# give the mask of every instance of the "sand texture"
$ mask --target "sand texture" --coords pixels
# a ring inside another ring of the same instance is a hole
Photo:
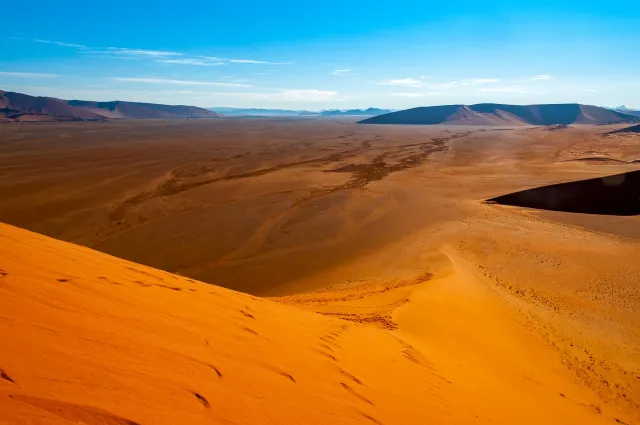
[[[0,261],[0,424],[85,424],[90,425],[217,424],[640,424],[640,214],[615,210],[569,212],[537,205],[502,205],[488,200],[532,190],[546,199],[549,186],[585,181],[605,176],[632,175],[640,169],[640,134],[610,132],[625,126],[508,127],[432,126],[361,126],[346,118],[280,119],[218,119],[214,121],[24,124],[0,126],[0,222]]]

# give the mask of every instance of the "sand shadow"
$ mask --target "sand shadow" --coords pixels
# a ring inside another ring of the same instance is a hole
[[[640,215],[640,170],[625,173],[597,178],[539,187],[509,194],[490,199],[486,202],[515,206],[576,213],[625,216]]]

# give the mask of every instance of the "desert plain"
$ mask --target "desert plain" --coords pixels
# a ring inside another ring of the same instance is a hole
[[[573,213],[499,205],[486,200],[528,188],[640,171],[640,134],[608,133],[623,126],[510,127],[363,125],[348,117],[306,118],[235,118],[74,123],[7,124],[0,126],[0,298],[0,423],[117,425],[160,424],[640,424],[640,216]]]

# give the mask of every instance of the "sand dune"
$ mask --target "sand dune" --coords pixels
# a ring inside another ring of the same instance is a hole
[[[397,329],[388,330],[319,315],[161,272],[2,224],[0,228],[2,266],[0,324],[3,349],[0,353],[0,411],[4,423],[166,424],[187,423],[423,424],[429,422],[458,424],[477,423],[608,423],[614,420],[631,424],[627,414],[603,403],[589,388],[576,384],[551,347],[519,322],[516,314],[476,280],[452,254],[450,274],[413,287],[401,294],[383,290],[375,302],[403,298],[405,302],[392,313]]]
[[[620,127],[578,126],[555,132],[542,128],[503,129],[447,126],[360,126],[344,118],[256,120],[207,120],[21,125],[0,127],[0,220],[120,256],[135,263],[7,225],[0,225],[0,423],[171,424],[179,423],[424,424],[568,424],[635,424],[640,422],[640,271],[639,216],[572,213],[487,204],[483,200],[533,188],[637,171],[637,136],[601,134]],[[253,294],[236,292],[200,280]]]
[[[372,117],[359,122],[363,124],[403,124],[426,125],[444,124],[455,125],[490,126],[537,125],[544,126],[578,124],[605,124],[638,122],[639,118],[600,107],[576,104],[553,104],[531,105],[476,104],[468,106],[464,105],[452,105],[415,108]]]

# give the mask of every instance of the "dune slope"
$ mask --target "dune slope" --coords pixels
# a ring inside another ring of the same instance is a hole
[[[629,417],[604,404],[588,387],[577,384],[554,350],[521,324],[519,316],[470,273],[454,252],[442,252],[450,264],[441,275],[371,292],[365,297],[349,297],[352,313],[370,303],[387,308],[394,325],[387,327],[336,319],[166,273],[7,225],[0,225],[0,398],[0,424],[53,424],[82,423],[90,425],[188,424],[407,424],[532,423],[561,424],[632,423]]]
[[[146,103],[117,101],[105,102],[100,102],[76,100],[70,100],[66,102],[75,107],[109,118],[150,119],[191,118],[213,118],[222,116],[219,113],[205,109],[192,106],[176,105],[166,105]]]
[[[68,104],[64,100],[47,97],[36,97],[14,92],[8,92],[0,91],[0,120],[26,121],[33,120],[52,120],[69,121],[82,120],[99,121],[104,120],[104,117],[91,111],[78,108]]]
[[[209,110],[192,106],[176,105],[167,105],[146,103],[117,101],[107,102],[99,102],[75,100],[65,100],[47,97],[34,96],[13,92],[0,91],[0,122],[13,121],[55,121],[59,122],[78,121],[103,121],[109,119],[165,119],[188,118],[211,118],[220,117],[220,114]]]

